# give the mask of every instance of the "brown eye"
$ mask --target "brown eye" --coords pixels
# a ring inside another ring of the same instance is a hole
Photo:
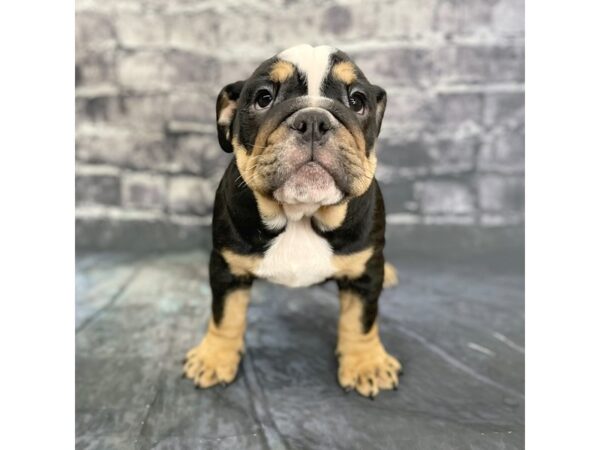
[[[354,92],[349,98],[349,104],[350,108],[358,114],[364,114],[366,107],[366,103],[365,99],[364,94],[358,92]]]
[[[264,90],[261,90],[257,93],[255,101],[255,105],[257,109],[264,109],[268,107],[272,102],[273,98],[272,94],[268,91],[263,89]]]

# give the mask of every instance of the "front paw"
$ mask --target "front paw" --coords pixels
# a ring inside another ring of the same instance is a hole
[[[199,345],[188,351],[184,365],[183,372],[183,376],[193,380],[197,388],[207,388],[219,384],[225,385],[232,382],[235,378],[243,350],[243,338],[234,338],[222,337],[208,332]]]
[[[399,361],[394,357],[388,354],[381,344],[368,349],[359,349],[355,350],[349,349],[338,351],[339,358],[338,381],[344,390],[349,391],[354,389],[360,394],[366,397],[374,398],[382,389],[397,389],[398,381],[398,374],[402,372],[402,367]]]

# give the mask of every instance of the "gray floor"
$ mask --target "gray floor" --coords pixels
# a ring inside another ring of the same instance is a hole
[[[373,401],[343,391],[337,386],[334,350],[338,304],[334,284],[296,291],[259,282],[254,288],[246,339],[247,352],[234,385],[196,391],[191,382],[180,377],[184,353],[199,341],[209,315],[210,296],[207,281],[207,256],[205,252],[146,254],[95,253],[78,255],[77,270],[76,402],[77,414],[77,449],[243,449],[266,448],[330,449],[521,449],[524,441],[524,329],[522,255],[520,251],[473,257],[414,256],[391,249],[386,254],[398,269],[401,284],[385,292],[381,299],[380,333],[387,349],[401,360],[406,369],[398,391],[384,391]]]

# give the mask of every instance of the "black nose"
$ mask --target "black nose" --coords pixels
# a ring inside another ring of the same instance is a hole
[[[297,131],[301,135],[303,140],[307,142],[317,142],[322,141],[327,134],[331,129],[332,126],[328,116],[325,112],[317,111],[305,111],[297,114],[293,121],[291,128]]]

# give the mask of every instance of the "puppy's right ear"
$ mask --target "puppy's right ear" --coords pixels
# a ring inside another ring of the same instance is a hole
[[[217,98],[216,107],[216,113],[218,137],[220,145],[225,152],[231,153],[233,151],[232,142],[232,124],[237,110],[239,97],[245,82],[239,81],[224,87],[220,92]]]

